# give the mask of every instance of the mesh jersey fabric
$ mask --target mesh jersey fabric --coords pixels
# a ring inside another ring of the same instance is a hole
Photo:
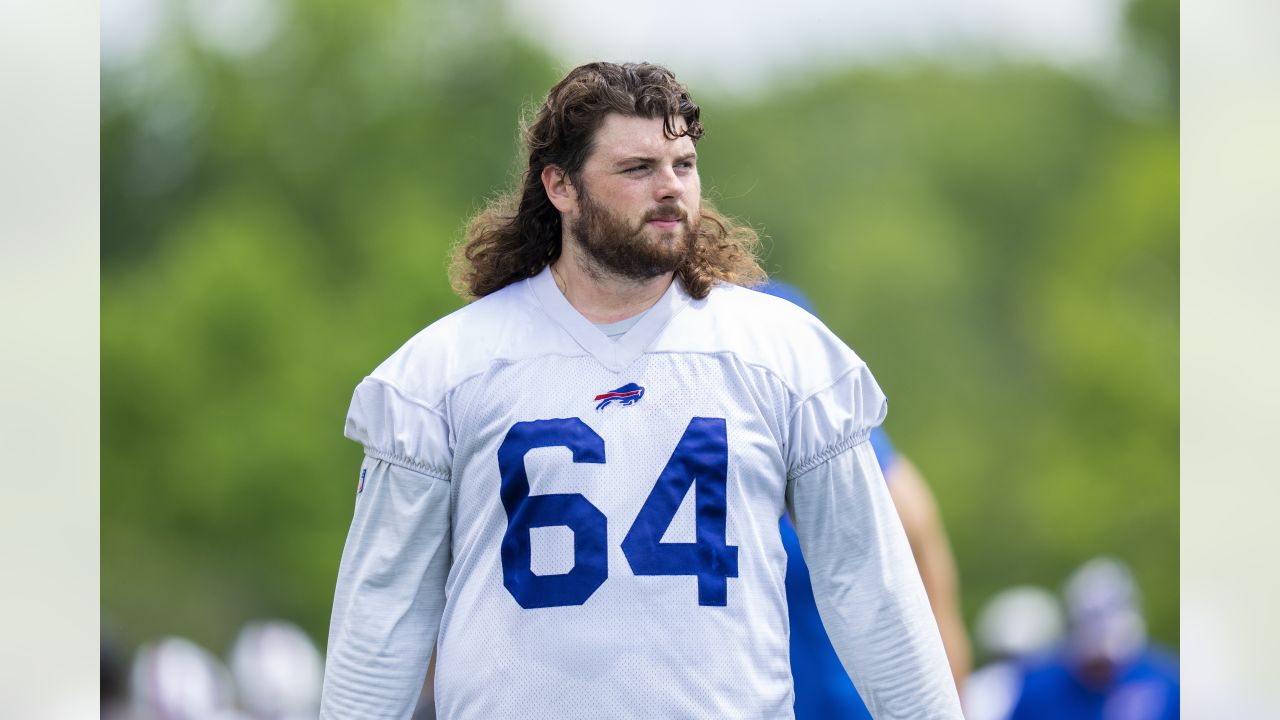
[[[863,442],[884,417],[887,402],[863,362],[812,316],[785,302],[742,288],[718,285],[705,300],[692,300],[677,281],[626,335],[613,342],[568,306],[546,272],[510,286],[434,323],[403,347],[358,386],[347,421],[347,435],[363,444],[369,457],[448,485],[451,556],[438,635],[436,688],[437,712],[445,718],[540,717],[790,717],[792,697],[784,584],[786,557],[777,529],[788,480]],[[680,544],[699,549],[673,573],[637,572],[624,545],[643,516],[656,522],[659,555]],[[512,575],[559,593],[581,565],[602,564],[605,576],[580,602],[527,607],[514,596]],[[577,509],[604,525],[599,535],[541,519],[511,536],[518,518],[533,506]],[[718,499],[710,477],[696,478],[682,493],[665,470],[678,460],[714,470],[717,443],[723,444],[723,479]],[[680,499],[671,515],[649,512],[652,493],[660,485]],[[614,402],[599,402],[604,395],[633,386],[640,389]],[[512,451],[511,437],[525,431],[539,436]],[[510,494],[510,478],[521,475],[527,486]],[[723,427],[723,440],[707,439],[710,426]],[[717,576],[723,584],[723,598],[714,591]]]

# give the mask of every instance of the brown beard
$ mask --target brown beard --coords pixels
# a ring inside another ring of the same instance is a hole
[[[645,280],[676,270],[686,259],[694,247],[700,218],[689,219],[688,215],[674,206],[660,206],[647,212],[636,228],[629,227],[626,222],[603,206],[594,202],[584,186],[579,183],[580,214],[569,224],[569,230],[583,252],[588,265],[585,269],[594,274],[603,273],[630,280]],[[656,241],[645,236],[649,219],[679,215],[680,223],[670,232],[675,235],[671,242]]]

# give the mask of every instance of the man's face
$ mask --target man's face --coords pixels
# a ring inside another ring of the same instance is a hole
[[[663,133],[663,118],[649,119],[609,114],[595,135],[595,146],[579,176],[576,206],[567,219],[571,234],[588,257],[600,269],[627,279],[642,280],[675,270],[694,245],[700,217],[700,184],[693,141],[683,136],[671,141]]]

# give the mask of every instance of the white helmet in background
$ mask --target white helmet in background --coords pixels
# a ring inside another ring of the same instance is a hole
[[[1070,628],[1069,645],[1074,657],[1084,661],[1103,661],[1115,664],[1123,663],[1138,654],[1146,644],[1146,625],[1140,609],[1141,603],[1139,590],[1128,567],[1120,561],[1104,556],[1087,561],[1069,577],[1063,588]]]
[[[976,629],[977,640],[981,648],[988,656],[996,658],[1019,658],[1047,651],[1060,641],[1064,633],[1063,613],[1056,597],[1046,589],[1030,585],[1010,587],[992,597],[978,615]]]
[[[232,707],[233,695],[229,672],[216,657],[190,640],[171,635],[146,644],[135,655],[130,674],[130,687],[134,702],[144,716],[165,720],[208,720],[215,717],[225,717]]]
[[[962,703],[965,717],[971,720],[1003,720],[1009,716],[1022,690],[1023,672],[1018,661],[1049,651],[1059,643],[1064,633],[1063,612],[1056,596],[1044,588],[1030,585],[1009,587],[995,595],[984,605],[977,618],[975,637],[978,647],[993,661],[969,675],[962,688]]]
[[[323,677],[323,660],[313,641],[297,625],[279,620],[250,622],[239,633],[232,647],[229,660],[243,707],[257,717],[272,718],[315,717],[318,711]]]

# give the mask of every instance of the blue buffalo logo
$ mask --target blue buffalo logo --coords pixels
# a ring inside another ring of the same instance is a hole
[[[641,399],[645,392],[644,388],[634,383],[629,383],[614,390],[598,395],[593,399],[598,403],[596,410],[601,411],[610,404],[616,402],[623,406],[633,405]]]

